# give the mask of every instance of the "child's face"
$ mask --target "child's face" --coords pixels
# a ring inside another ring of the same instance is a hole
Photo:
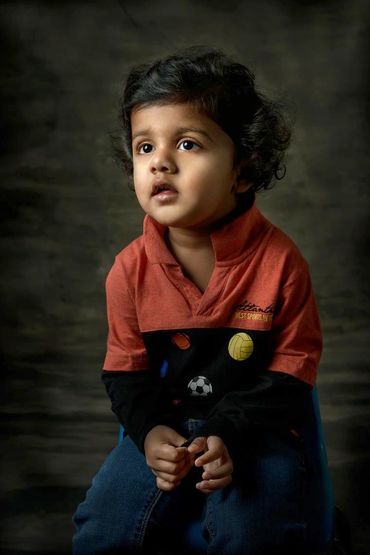
[[[145,212],[162,224],[170,227],[201,231],[209,231],[212,225],[233,210],[236,205],[236,193],[243,192],[248,188],[245,184],[237,183],[238,169],[235,164],[235,148],[232,140],[221,128],[218,124],[188,104],[170,104],[166,105],[154,105],[134,109],[131,117],[134,176],[134,184],[138,200]]]

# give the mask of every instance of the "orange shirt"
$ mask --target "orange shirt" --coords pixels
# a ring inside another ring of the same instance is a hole
[[[118,254],[106,281],[109,331],[104,370],[133,372],[159,367],[162,360],[168,359],[169,385],[172,396],[181,399],[192,394],[190,383],[194,377],[206,377],[211,386],[215,402],[231,389],[248,387],[249,376],[261,369],[287,373],[310,385],[314,384],[322,346],[320,325],[307,264],[292,240],[263,216],[254,204],[250,209],[216,231],[211,236],[216,258],[215,267],[207,288],[203,294],[183,273],[181,267],[167,247],[165,239],[166,228],[146,215],[144,223],[144,233]]]

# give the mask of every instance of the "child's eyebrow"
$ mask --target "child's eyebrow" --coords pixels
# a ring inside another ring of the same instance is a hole
[[[176,135],[177,134],[185,134],[188,132],[195,132],[200,134],[204,136],[209,140],[212,142],[214,142],[210,135],[204,130],[200,128],[194,127],[180,127],[175,130]],[[150,135],[151,129],[147,128],[149,129],[138,130],[135,134],[132,135],[132,140],[133,140],[140,136],[146,136]]]
[[[194,127],[182,127],[178,129],[178,132],[182,134],[186,134],[188,132],[195,132],[203,135],[211,141],[214,142],[210,135],[204,130],[200,128]]]

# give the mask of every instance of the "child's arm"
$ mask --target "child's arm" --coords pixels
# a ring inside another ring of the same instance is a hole
[[[152,369],[140,371],[103,371],[102,379],[112,403],[112,410],[116,415],[119,421],[124,427],[126,432],[136,444],[140,451],[144,453],[144,441],[147,434],[154,427],[160,425],[171,426],[174,419],[172,406],[164,390],[163,381]]]
[[[269,337],[271,352],[270,358],[263,367],[254,374],[254,384],[247,390],[238,390],[227,392],[207,416],[207,421],[198,434],[207,436],[216,435],[223,439],[235,464],[239,458],[240,446],[248,445],[256,434],[272,431],[289,434],[289,430],[302,421],[307,400],[315,380],[316,371],[321,352],[322,344],[320,325],[312,290],[310,277],[306,263],[302,262],[293,272],[286,272],[286,283],[282,284]]]
[[[202,427],[199,433],[206,436],[217,435],[222,438],[227,446],[232,458],[236,463],[240,453],[240,449],[245,450],[246,445],[252,446],[251,441],[255,433],[262,433],[267,430],[288,433],[293,424],[298,424],[304,417],[305,402],[311,390],[311,386],[283,372],[274,372],[266,370],[259,373],[256,377],[254,387],[246,391],[234,391],[227,393],[208,415],[206,423]]]
[[[186,439],[168,426],[159,425],[151,429],[146,436],[144,443],[144,450],[147,464],[152,470],[156,477],[157,487],[162,490],[167,491],[171,491],[177,487],[193,466],[193,458],[188,451],[186,447],[182,447]]]
[[[155,368],[150,360],[143,339],[139,325],[135,300],[135,291],[132,282],[137,270],[138,258],[126,256],[117,257],[107,277],[106,284],[107,310],[109,329],[106,355],[103,368],[102,379],[112,403],[112,410],[140,451],[144,453],[144,441],[147,434],[151,429],[158,425],[172,426],[174,419],[174,407],[165,391],[164,380],[160,378],[159,366]]]

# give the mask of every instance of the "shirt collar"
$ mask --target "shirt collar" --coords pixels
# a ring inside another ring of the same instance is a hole
[[[254,202],[249,209],[223,225],[218,229],[211,233],[211,239],[216,257],[216,264],[221,265],[231,265],[236,263],[250,254],[258,245],[269,229],[272,229],[272,225],[261,213]],[[171,265],[178,265],[177,261],[170,251],[165,241],[166,226],[163,226],[147,215],[144,220],[144,241],[146,253],[150,262]]]

